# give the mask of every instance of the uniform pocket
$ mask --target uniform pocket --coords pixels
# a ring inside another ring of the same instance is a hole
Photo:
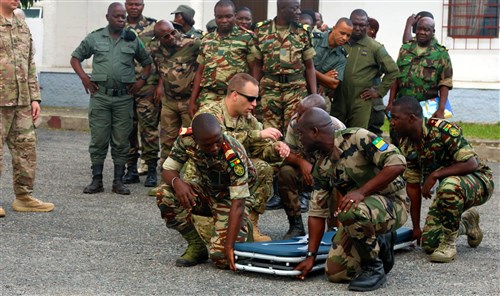
[[[110,59],[109,58],[110,45],[106,43],[99,43],[95,45],[94,61],[97,63],[101,63],[106,62]]]

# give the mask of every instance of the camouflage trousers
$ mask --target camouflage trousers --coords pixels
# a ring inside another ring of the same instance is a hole
[[[291,118],[294,114],[299,101],[308,95],[306,83],[304,80],[295,81],[291,83],[283,84],[273,81],[265,77],[261,81],[261,97],[262,119],[264,128],[272,127],[281,131],[283,135],[285,135],[287,127]]]
[[[139,157],[139,152],[140,150],[142,155],[141,157],[146,163],[158,161],[159,147],[159,133],[158,128],[161,105],[154,102],[153,94],[155,85],[147,85],[148,88],[146,93],[136,96],[134,102],[134,117],[133,128],[129,138],[130,144],[128,164],[136,164]],[[138,134],[140,138],[140,143],[139,145]]]
[[[255,195],[255,200],[253,205],[252,210],[262,215],[265,212],[267,200],[271,197],[271,192],[273,180],[273,176],[274,172],[272,167],[265,161],[260,159],[254,158],[250,158],[256,170],[257,174],[257,179],[255,185],[252,186],[253,191],[251,192]]]
[[[222,89],[215,91],[208,90],[207,88],[202,88],[198,97],[196,100],[196,103],[198,107],[198,109],[212,102],[216,101],[220,101],[224,99],[226,95],[226,89]]]
[[[446,233],[457,231],[459,228],[462,213],[471,207],[483,204],[488,201],[493,192],[494,185],[492,180],[492,176],[477,172],[463,176],[453,176],[445,178],[441,180],[434,199],[430,207],[422,233],[422,247],[427,252],[433,252],[439,245],[442,237]]]
[[[182,233],[191,228],[194,227],[193,222],[192,215],[197,215],[207,217],[213,217],[213,220],[205,220],[211,221],[211,237],[208,246],[210,258],[219,268],[228,268],[224,246],[229,224],[229,214],[231,206],[231,201],[229,198],[229,192],[214,192],[207,189],[209,187],[196,183],[190,183],[195,191],[198,195],[195,201],[197,205],[189,211],[184,209],[180,204],[171,186],[166,186],[162,196],[157,196],[157,204],[161,212],[161,216],[165,221],[168,228],[174,229]],[[252,231],[251,223],[248,217],[252,200],[246,200],[245,205],[244,218],[235,242],[244,242],[252,240],[252,236],[248,234]]]
[[[176,100],[172,98],[162,99],[161,117],[160,122],[160,139],[161,149],[160,166],[162,166],[164,161],[167,159],[173,144],[177,138],[181,127],[189,127],[191,124],[191,120],[188,109],[189,103],[189,98],[180,100]]]
[[[401,199],[395,196],[406,196],[406,189],[401,189],[390,197],[379,195],[375,195],[367,196],[363,202],[359,203],[358,207],[354,210],[351,209],[338,215],[341,225],[333,239],[326,263],[325,271],[330,281],[335,282],[350,281],[359,271],[361,261],[377,258],[380,248],[377,241],[377,235],[397,230],[405,223],[408,217],[408,207]]]
[[[36,137],[32,114],[32,110],[31,105],[25,106],[0,107],[0,148],[1,152],[0,157],[0,178],[2,173],[3,163],[4,144],[7,144],[11,154],[13,170],[13,180],[14,192],[16,195],[24,195],[31,194],[33,191],[35,177],[36,163]]]
[[[299,170],[289,165],[282,165],[279,169],[277,176],[278,180],[278,188],[279,194],[283,203],[283,206],[287,216],[290,217],[295,217],[301,215],[301,211],[300,202],[299,192],[303,190],[303,186],[302,177]]]

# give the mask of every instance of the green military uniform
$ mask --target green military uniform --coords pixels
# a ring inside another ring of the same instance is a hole
[[[29,28],[25,21],[13,15],[11,21],[0,15],[0,144],[0,176],[2,172],[4,144],[6,143],[10,150],[13,164],[13,183],[15,196],[29,195],[33,192],[36,164],[36,136],[33,121],[31,102],[36,101],[41,102],[40,92],[36,76],[36,70],[34,60],[34,50],[32,38]]]
[[[340,86],[336,89],[335,96],[335,101],[332,107],[332,115],[345,123],[347,127],[358,127],[367,128],[369,122],[372,105],[371,99],[366,101],[359,96],[364,89],[372,87],[376,89],[380,98],[385,96],[398,73],[397,65],[387,52],[383,45],[367,36],[365,36],[353,44],[347,43],[344,46],[348,54],[347,62],[344,74],[345,78]],[[385,74],[380,85],[374,85],[374,78],[378,75],[380,70]]]
[[[365,197],[356,209],[351,209],[346,212],[339,213],[338,220],[342,223],[333,240],[326,264],[326,274],[331,281],[338,282],[351,280],[356,274],[362,260],[366,261],[377,258],[379,250],[377,236],[397,229],[403,225],[407,220],[410,201],[406,194],[404,179],[398,177],[385,188],[374,194]],[[333,186],[343,195],[353,190],[358,189],[376,176],[384,167],[396,165],[406,165],[405,159],[393,145],[389,145],[372,133],[364,129],[356,128],[349,128],[342,131],[337,131],[334,136],[335,150],[331,155],[318,155],[313,170],[313,175],[315,183],[309,210],[309,217],[327,218],[329,214],[328,203]]]
[[[439,44],[434,37],[430,45],[419,55],[417,52],[418,42],[413,39],[404,44],[400,49],[397,63],[400,73],[398,77],[398,92],[395,99],[405,96],[410,96],[415,97],[419,102],[438,97],[438,91],[441,86],[447,86],[450,90],[452,87],[452,76],[453,74],[452,65],[448,51],[445,47]]]
[[[158,161],[159,143],[158,122],[161,105],[154,102],[154,91],[158,82],[158,76],[155,67],[151,67],[150,75],[141,89],[134,97],[134,118],[133,129],[130,136],[129,164],[136,164],[138,159],[140,146],[137,136],[139,132],[141,139],[142,151],[142,159],[147,163]],[[154,27],[156,20],[152,18],[141,16],[141,18],[134,27],[127,22],[125,27],[134,31],[141,40],[147,49],[154,35]],[[140,63],[136,62],[135,67],[136,79],[141,79],[142,67]]]
[[[192,36],[199,39],[202,39],[204,35],[204,32],[202,30],[196,29],[194,27],[190,27],[192,28],[185,33],[185,34],[189,36]]]
[[[162,101],[160,132],[161,154],[161,164],[168,157],[171,148],[177,137],[180,127],[189,127],[191,123],[191,119],[188,112],[189,99],[192,89],[194,76],[198,65],[196,61],[199,52],[200,44],[200,40],[189,35],[183,35],[179,33],[177,36],[177,42],[175,48],[167,48],[160,45],[159,41],[155,41],[151,44],[150,48],[152,56],[164,83],[165,96]]]
[[[168,159],[163,163],[163,169],[179,171],[188,160],[194,163],[200,179],[196,183],[185,179],[186,182],[190,183],[197,194],[196,204],[191,211],[186,211],[180,204],[171,185],[166,187],[163,196],[157,199],[157,204],[167,227],[175,229],[182,234],[194,227],[190,218],[192,214],[196,215],[213,217],[215,222],[212,226],[212,235],[209,245],[209,251],[210,257],[219,268],[227,268],[224,245],[229,225],[228,220],[232,200],[239,199],[245,199],[245,218],[237,237],[236,242],[243,242],[249,240],[248,231],[252,229],[247,218],[250,206],[254,202],[250,189],[256,181],[256,171],[246,154],[245,149],[237,140],[224,134],[224,152],[215,157],[206,154],[200,150],[189,132],[180,135],[174,144]]]
[[[482,161],[464,137],[460,128],[455,124],[442,119],[432,118],[423,122],[422,141],[417,145],[405,139],[400,143],[400,149],[407,159],[408,166],[404,176],[409,184],[421,184],[434,171],[445,168],[457,163],[465,162],[471,158],[476,158],[479,164],[477,169],[472,173],[462,176],[450,176],[439,181],[439,186],[436,192],[436,196],[431,204],[422,234],[422,246],[427,251],[432,251],[438,247],[443,235],[453,232],[458,231],[462,213],[469,208],[485,203],[493,193],[492,170]]]
[[[200,107],[213,101],[221,101],[225,96],[229,80],[237,73],[249,73],[249,63],[253,62],[255,57],[251,54],[252,38],[249,31],[235,25],[231,32],[226,36],[222,36],[216,31],[206,35],[202,40],[201,47],[197,62],[204,67],[200,85],[202,89],[196,101]]]
[[[262,126],[253,115],[249,114],[247,117],[241,116],[234,118],[229,115],[226,106],[225,101],[218,102],[213,102],[201,108],[197,114],[208,113],[212,114],[216,117],[225,133],[235,138],[245,147],[246,151],[257,171],[257,180],[254,188],[255,200],[252,209],[257,213],[261,214],[265,211],[267,199],[271,196],[271,192],[273,177],[273,170],[269,163],[281,162],[283,160],[275,149],[276,143],[270,140],[261,139],[260,133],[262,130]]]
[[[306,70],[304,62],[313,58],[315,52],[312,45],[310,32],[300,24],[294,22],[287,27],[281,27],[276,25],[275,20],[269,20],[258,23],[254,31],[255,49],[255,57],[262,62],[262,77],[260,83],[261,88],[260,92],[262,99],[260,103],[262,110],[264,128],[273,127],[278,129],[284,133],[286,129],[299,101],[307,95],[307,85],[304,75]]]
[[[129,149],[129,142],[128,138],[132,130],[133,110],[133,98],[128,92],[127,87],[135,82],[134,59],[140,62],[142,66],[153,63],[142,42],[130,31],[124,30],[119,38],[115,40],[110,36],[108,26],[90,33],[75,50],[71,55],[80,61],[80,62],[93,56],[93,62],[91,80],[99,86],[98,91],[91,96],[89,107],[89,122],[91,133],[91,141],[89,149],[92,165],[103,165],[110,142],[111,144],[111,152],[115,165],[123,165],[127,162]]]

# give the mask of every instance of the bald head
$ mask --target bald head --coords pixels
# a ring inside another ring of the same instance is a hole
[[[108,9],[107,13],[110,14],[111,14],[114,9],[118,7],[119,8],[123,8],[121,9],[125,10],[125,6],[121,3],[117,2],[115,2],[111,3],[108,7]]]
[[[429,26],[433,28],[434,30],[435,26],[435,21],[430,17],[423,17],[419,19],[417,23],[417,28],[419,25],[420,24],[424,26]]]
[[[154,29],[154,31],[156,37],[158,32],[167,30],[169,31],[174,29],[174,27],[172,23],[170,21],[166,20],[160,20],[155,24]]]
[[[326,102],[324,98],[321,95],[317,94],[312,94],[302,99],[300,103],[304,109],[309,109],[313,107],[316,107],[321,109],[326,110]]]
[[[299,124],[303,130],[317,128],[319,132],[329,133],[333,133],[334,129],[330,115],[324,110],[316,107],[312,107],[304,112],[299,120]]]
[[[220,124],[217,120],[214,115],[207,113],[201,113],[194,118],[192,122],[192,126],[193,136],[198,139],[210,137],[219,135],[222,133]]]

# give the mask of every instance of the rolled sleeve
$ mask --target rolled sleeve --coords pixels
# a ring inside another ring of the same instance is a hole
[[[250,191],[247,183],[244,184],[232,186],[229,186],[230,199],[232,200],[237,199],[248,199],[246,198],[250,197]]]
[[[314,217],[323,218],[325,219],[329,217],[328,198],[330,198],[330,191],[325,190],[321,189],[315,189],[312,194],[311,196],[311,200],[309,206],[308,216],[310,217]]]

